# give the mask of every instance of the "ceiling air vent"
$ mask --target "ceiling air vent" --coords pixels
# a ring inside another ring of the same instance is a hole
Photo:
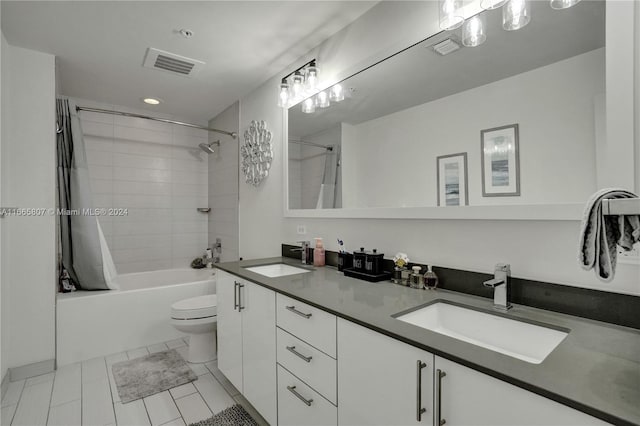
[[[145,67],[169,72],[187,77],[191,77],[198,73],[203,68],[205,64],[204,62],[178,55],[168,52],[153,48],[148,48],[145,57],[143,65]]]

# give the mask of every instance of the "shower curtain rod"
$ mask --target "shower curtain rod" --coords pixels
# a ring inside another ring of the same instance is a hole
[[[310,142],[294,139],[289,139],[289,142],[298,144],[312,146],[325,149],[329,151],[333,151],[333,146],[327,146]]]
[[[183,122],[138,114],[118,111],[84,107],[76,106],[76,111],[83,111],[101,113],[124,116],[139,118],[162,122],[166,123],[179,125],[188,127],[200,129],[223,134],[230,136],[234,139],[238,138],[237,137],[237,133],[233,132],[229,132],[221,130]]]

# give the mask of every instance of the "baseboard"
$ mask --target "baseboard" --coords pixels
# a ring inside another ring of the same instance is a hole
[[[9,368],[8,376],[12,382],[24,379],[49,373],[55,370],[55,360],[51,359],[22,366],[13,368]]]
[[[5,374],[2,378],[0,395],[0,399],[1,401],[4,397],[6,392],[9,385],[10,379],[9,380],[10,374],[9,369]]]

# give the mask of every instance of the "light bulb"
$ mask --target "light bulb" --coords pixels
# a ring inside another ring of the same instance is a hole
[[[326,108],[330,106],[330,101],[329,96],[326,91],[320,91],[317,95],[317,105],[321,108]]]
[[[319,69],[314,65],[312,65],[307,68],[306,75],[306,82],[305,80],[306,89],[311,92],[316,92],[318,84],[318,79]]]
[[[303,76],[297,72],[296,73],[292,79],[293,83],[292,87],[293,93],[294,98],[297,100],[301,98],[302,98],[304,90],[303,83]]]
[[[464,17],[462,13],[462,0],[439,0],[439,25],[442,30],[453,30],[458,28],[464,23]]]
[[[465,21],[462,30],[462,42],[464,46],[471,47],[477,47],[486,41],[486,20],[485,15],[483,12],[482,14],[476,15]]]
[[[313,97],[308,97],[310,98],[305,99],[302,104],[302,112],[305,113],[314,113],[316,105],[315,100]]]
[[[510,31],[518,30],[526,26],[531,21],[531,10],[529,0],[509,0],[502,9],[503,15],[503,29]]]
[[[502,6],[506,3],[507,0],[481,0],[480,5],[482,9],[487,10],[491,10],[496,9]]]
[[[289,85],[284,79],[280,85],[280,90],[278,100],[278,106],[283,108],[287,108],[289,103]]]
[[[337,85],[332,86],[330,90],[330,100],[336,102],[340,102],[340,101],[344,100],[344,92],[342,86],[339,84],[335,84]]]
[[[550,0],[550,6],[552,9],[559,10],[566,9],[571,7],[581,1],[579,0]]]

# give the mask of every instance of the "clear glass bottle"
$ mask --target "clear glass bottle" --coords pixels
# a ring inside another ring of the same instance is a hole
[[[425,272],[424,277],[424,284],[425,288],[430,290],[432,289],[436,289],[438,285],[439,280],[437,275],[432,271],[432,266],[429,265],[427,268],[427,272]]]
[[[410,280],[409,278],[411,288],[422,289],[423,287],[423,277],[421,273],[421,267],[419,266],[413,266],[412,268],[413,272],[410,276]]]

